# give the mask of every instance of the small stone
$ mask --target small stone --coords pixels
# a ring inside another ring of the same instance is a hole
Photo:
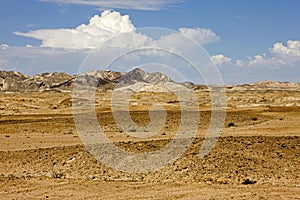
[[[255,180],[252,180],[248,178],[246,179],[242,182],[243,185],[254,184],[258,181]]]

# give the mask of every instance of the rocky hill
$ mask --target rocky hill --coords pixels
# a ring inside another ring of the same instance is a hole
[[[136,83],[158,83],[173,82],[170,78],[165,75],[158,72],[154,73],[149,73],[142,70],[138,68],[126,73],[122,72],[116,72],[109,70],[100,70],[88,72],[80,74],[74,76],[64,73],[58,72],[37,74],[31,77],[15,71],[0,71],[0,91],[16,92],[37,91],[47,91],[51,90],[60,91],[71,91],[75,83],[83,86],[94,87],[104,87],[117,85],[117,87],[121,87],[135,84]]]
[[[13,71],[5,72],[7,71],[0,71],[0,90],[4,91],[17,92],[34,91],[55,90],[57,89],[61,91],[65,90],[69,90],[75,77],[67,74],[65,73],[58,72],[48,73],[37,74],[31,77],[30,77],[19,72]]]
[[[28,76],[21,73],[20,72],[12,71],[6,72],[8,71],[0,71],[0,89],[6,91],[18,91],[23,90],[23,86],[22,81],[23,81],[29,78]]]

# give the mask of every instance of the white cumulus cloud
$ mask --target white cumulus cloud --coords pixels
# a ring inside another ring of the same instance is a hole
[[[280,58],[276,57],[267,57],[266,54],[262,54],[264,55],[257,55],[253,57],[248,57],[249,61],[248,59],[247,65],[249,66],[253,66],[272,67],[276,67],[280,65],[286,64],[285,61]]]
[[[270,52],[271,52],[277,55],[277,56],[281,56],[286,57],[286,56],[291,57],[300,57],[300,41],[297,41],[289,40],[288,39],[286,47],[283,43],[275,43],[271,49],[270,47]]]
[[[129,48],[131,49],[146,46],[154,46],[158,43],[163,44],[163,43],[167,44],[170,49],[173,47],[179,49],[187,43],[178,44],[178,37],[186,36],[193,39],[201,44],[205,44],[219,40],[219,36],[209,29],[197,28],[180,28],[179,32],[171,31],[157,40],[137,32],[135,27],[131,21],[128,15],[121,15],[119,12],[106,10],[102,12],[100,16],[96,15],[90,19],[88,24],[82,24],[73,29],[47,29],[35,30],[24,33],[22,32],[15,32],[16,35],[34,38],[42,41],[41,47],[72,49],[80,50],[81,49],[93,49],[101,47],[103,48],[103,42],[114,36],[119,35],[115,39],[105,43],[106,47],[123,48]],[[123,33],[129,33],[127,34],[121,34]]]
[[[211,60],[218,66],[225,64],[230,64],[232,59],[223,55],[224,54],[221,54],[217,55],[211,56]]]
[[[46,47],[60,48],[73,49],[87,49],[96,48],[100,46],[100,44],[109,38],[119,33],[131,32],[135,30],[135,28],[130,19],[128,15],[121,16],[120,12],[109,11],[107,10],[103,12],[102,11],[101,16],[97,15],[94,16],[90,19],[88,24],[83,24],[79,26],[74,29],[48,29],[36,30],[25,33],[19,32],[15,32],[16,35],[34,38],[43,41],[41,46]]]
[[[299,64],[300,60],[300,41],[287,40],[286,45],[283,45],[285,44],[279,42],[274,44],[272,48],[269,48],[269,51],[272,55],[268,57],[266,54],[258,55],[257,55],[253,57],[248,57],[249,60],[248,63],[249,66],[265,66],[276,67],[284,65],[290,66],[294,66],[295,62]]]
[[[211,59],[219,66],[229,66],[227,65],[242,67],[256,67],[273,68],[288,67],[292,67],[300,64],[300,41],[288,40],[284,46],[284,44],[279,42],[274,44],[270,49],[269,47],[269,52],[252,56],[248,56],[246,61],[240,60],[240,59],[235,62],[232,61],[232,59],[221,54],[212,56]]]
[[[294,81],[299,82],[300,50],[300,41],[294,40],[288,40],[285,44],[280,42],[276,43],[270,48],[268,52],[260,54],[253,56],[249,56],[244,60],[239,59],[235,61],[232,59],[223,55],[216,55],[211,57],[215,64],[219,66],[224,79],[226,83],[262,81],[266,79],[270,79],[282,81]]]
[[[0,47],[0,49],[5,50],[9,48],[9,45],[5,44],[1,44]]]
[[[191,38],[196,41],[200,44],[204,44],[214,42],[219,41],[219,36],[211,30],[210,29],[200,28],[179,28],[180,33],[186,36]]]

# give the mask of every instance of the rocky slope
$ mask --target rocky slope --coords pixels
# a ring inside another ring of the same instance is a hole
[[[127,73],[119,79],[118,84],[118,86],[131,85],[139,82],[146,83],[152,83],[167,82],[171,82],[171,79],[165,75],[161,73],[157,72],[153,73],[149,73],[142,70],[138,68],[135,69]]]
[[[93,87],[100,87],[107,84],[114,84],[118,82],[118,80],[126,73],[120,72],[116,72],[108,70],[103,70],[105,71],[99,70],[95,71],[92,71],[77,75],[75,80],[76,84]]]
[[[6,91],[18,91],[23,90],[23,86],[22,81],[23,81],[29,78],[28,76],[21,73],[20,72],[12,71],[6,72],[8,71],[0,71],[0,89]]]
[[[13,71],[5,72],[7,71],[0,71],[0,90],[5,91],[13,92],[36,91],[53,90],[57,88],[62,91],[63,90],[68,90],[72,84],[73,81],[75,77],[67,74],[59,72],[47,73],[38,74],[31,77],[30,77],[19,72]]]

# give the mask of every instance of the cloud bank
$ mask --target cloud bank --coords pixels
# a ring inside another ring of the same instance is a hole
[[[223,76],[224,81],[227,83],[245,83],[249,82],[260,81],[268,79],[276,81],[287,81],[300,82],[299,76],[300,72],[300,41],[296,40],[288,40],[286,43],[278,42],[268,49],[267,53],[260,54],[253,56],[248,56],[247,59],[241,60],[235,60],[222,54],[212,56],[211,58],[213,61],[219,68]]]
[[[252,56],[248,56],[246,61],[238,60],[235,62],[230,58],[225,56],[222,54],[212,56],[211,58],[215,63],[217,65],[222,67],[223,66],[227,66],[250,67],[260,67],[271,68],[275,69],[284,65],[287,67],[299,67],[300,61],[300,41],[294,40],[287,40],[286,45],[281,42],[276,43],[272,46],[274,47],[269,48],[269,52],[251,57]]]

